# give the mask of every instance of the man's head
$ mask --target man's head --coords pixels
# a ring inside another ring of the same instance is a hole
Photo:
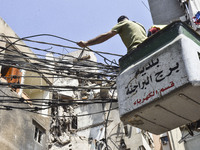
[[[119,17],[117,21],[118,21],[118,23],[124,20],[125,19],[130,19],[126,16],[123,15]]]

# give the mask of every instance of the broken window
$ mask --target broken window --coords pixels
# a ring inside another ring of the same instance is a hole
[[[39,143],[42,144],[42,140],[44,139],[45,131],[45,130],[40,124],[39,126],[39,122],[38,124],[35,120],[33,120],[33,124],[35,129],[34,130],[34,140]]]
[[[78,127],[78,123],[77,118],[78,117],[74,116],[72,118],[72,126],[71,124],[72,129],[78,129],[77,125]]]
[[[35,125],[35,136],[34,137],[35,141],[38,141],[36,142],[41,143],[42,139],[43,132],[37,127]]]
[[[144,146],[142,145],[138,147],[138,150],[146,150]]]

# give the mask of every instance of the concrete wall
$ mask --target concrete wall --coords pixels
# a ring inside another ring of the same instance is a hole
[[[193,131],[193,136],[189,135],[188,131],[183,128],[181,129],[182,133],[182,137],[186,137],[184,138],[182,138],[181,143],[184,144],[185,148],[185,150],[199,150],[200,146],[200,141],[199,143],[200,135],[199,131]]]
[[[19,108],[31,108],[31,106],[23,103],[19,101],[18,103],[9,103],[13,100],[12,96],[20,98],[18,94],[9,87],[1,86],[0,89],[0,100],[5,100],[5,102],[0,101],[0,149],[5,150],[42,150],[47,149],[47,137],[49,130],[50,118],[39,115],[18,109]],[[18,38],[15,32],[8,26],[4,20],[0,18],[0,46],[5,47],[9,45],[9,42],[13,42],[17,39],[2,37],[3,36],[9,36]],[[8,48],[12,49],[14,54],[26,53],[26,52],[30,53],[30,57],[36,57],[33,53],[29,48],[15,45]],[[26,98],[31,98],[35,97],[40,98],[48,98],[50,97],[49,93],[45,93],[44,91],[38,90],[36,94],[32,92],[33,95],[31,97],[31,92],[27,92]],[[43,79],[34,80],[34,83],[39,83],[46,84]],[[18,41],[17,44],[25,44],[21,41]],[[6,106],[11,106],[15,108],[10,110],[10,107],[3,107]],[[25,80],[25,84],[32,82],[27,80]],[[44,132],[39,137],[39,131]],[[7,82],[1,78],[0,82]],[[5,50],[1,53],[8,53]],[[1,59],[6,59],[2,56],[1,54]],[[21,91],[22,96],[24,91]],[[35,62],[34,60],[29,62]],[[36,126],[38,130],[36,131]]]
[[[17,109],[9,110],[2,110],[1,108],[0,113],[0,145],[1,149],[6,150],[43,150],[47,148],[47,143],[46,145],[47,140],[47,136],[46,135],[48,132],[49,127],[49,123],[48,118],[44,118],[38,115],[21,110]],[[26,104],[13,104],[9,103],[11,100],[7,95],[17,97],[18,95],[14,92],[12,92],[10,88],[1,87],[0,94],[1,98],[9,102],[7,103],[4,103],[4,105],[18,107],[31,107]],[[35,124],[32,122],[36,122],[45,130],[45,134],[42,135],[42,139],[40,144],[36,140],[34,140],[35,128]],[[4,98],[1,97],[3,96]]]
[[[188,150],[199,150],[200,146],[199,139],[200,139],[200,135],[199,134],[193,138],[190,138],[186,140],[185,145],[185,149]]]
[[[184,143],[179,143],[180,139],[182,138],[182,134],[179,128],[175,128],[177,129],[174,129],[168,132],[168,135],[170,143],[172,150],[185,150],[185,148]]]
[[[162,24],[168,24],[175,20],[177,20],[182,16],[184,15],[184,12],[180,6],[178,0],[148,0],[152,17],[153,21],[153,23],[157,25]]]

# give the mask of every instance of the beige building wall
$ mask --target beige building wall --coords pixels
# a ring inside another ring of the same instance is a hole
[[[162,150],[162,146],[160,138],[160,135],[154,135],[153,133],[154,146],[155,144],[154,150]]]

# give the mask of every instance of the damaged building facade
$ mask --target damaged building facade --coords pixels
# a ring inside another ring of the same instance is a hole
[[[20,45],[26,45],[20,40],[16,40],[19,38],[12,29],[0,18],[0,57],[0,68],[1,72],[0,83],[1,88],[0,93],[0,99],[1,103],[0,108],[0,145],[1,149],[6,150],[26,150],[31,149],[38,150],[42,150],[47,148],[47,144],[49,129],[50,118],[44,115],[37,114],[30,111],[38,108],[31,104],[33,103],[29,99],[37,98],[44,99],[49,99],[50,93],[42,90],[34,89],[31,90],[27,89],[21,89],[18,85],[29,84],[33,85],[38,84],[49,85],[44,78],[37,79],[29,78],[25,78],[25,76],[35,75],[38,76],[39,74],[26,70],[25,66],[21,66],[15,67],[16,62],[25,64],[29,62],[33,63],[36,61],[28,59],[29,56],[35,58],[34,53],[30,49],[25,47],[21,47]],[[48,115],[50,111],[40,109],[37,113],[42,113]]]
[[[108,82],[103,80],[99,80],[101,74],[97,68],[97,60],[93,52],[81,50],[69,53],[68,52],[67,56],[60,58],[54,58],[56,59],[60,59],[60,61],[67,61],[71,63],[67,65],[72,69],[67,71],[71,72],[74,70],[79,70],[78,74],[82,74],[83,77],[88,77],[88,80],[80,78],[75,79],[65,78],[54,78],[54,85],[68,85],[76,87],[82,87],[82,90],[72,88],[71,91],[61,91],[57,92],[54,96],[62,101],[68,102],[70,104],[67,106],[60,106],[52,109],[52,121],[50,127],[49,149],[52,150],[65,150],[81,149],[88,150],[105,149],[107,144],[108,149],[116,150],[120,149],[122,150],[141,149],[145,149],[149,150],[153,149],[154,145],[151,133],[149,133],[133,127],[123,124],[120,120],[118,109],[117,98],[117,94],[115,88],[116,87],[112,87],[113,82]],[[95,79],[90,81],[90,77],[97,75]],[[74,101],[77,104],[73,104]],[[78,105],[77,102],[81,102]]]

